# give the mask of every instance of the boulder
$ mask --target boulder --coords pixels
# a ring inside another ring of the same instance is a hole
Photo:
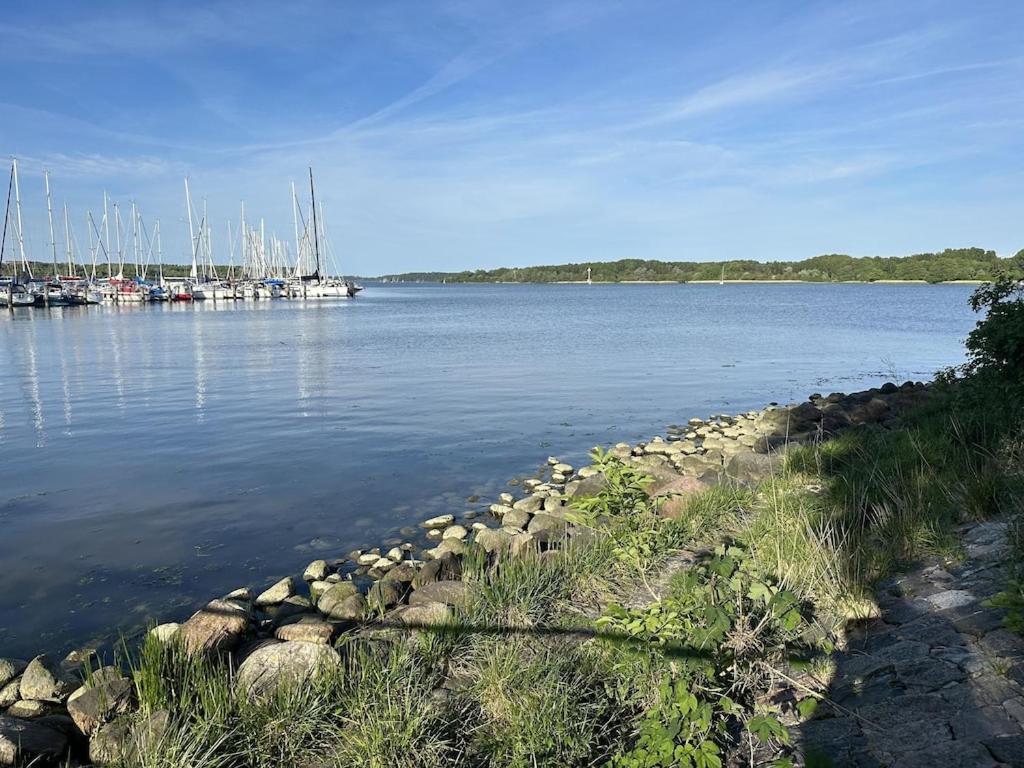
[[[101,766],[119,762],[130,754],[132,742],[132,729],[126,718],[119,718],[96,729],[89,740],[89,759],[94,763]]]
[[[277,582],[272,586],[263,592],[256,598],[255,605],[258,607],[264,607],[277,605],[283,602],[294,594],[294,583],[291,577],[287,577]]]
[[[404,624],[411,626],[433,626],[446,624],[452,619],[451,607],[443,603],[431,602],[405,608],[398,618]]]
[[[425,585],[439,581],[458,579],[461,575],[461,560],[449,553],[437,559],[425,563],[416,574],[412,582],[413,589],[420,589]]]
[[[314,581],[309,584],[310,597],[312,602],[316,604],[320,597],[332,586],[332,582],[324,580],[325,581]]]
[[[420,587],[412,593],[409,599],[410,606],[417,606],[432,603],[441,603],[451,606],[461,606],[467,604],[472,593],[472,588],[467,583],[460,581],[440,581]]]
[[[148,635],[162,643],[169,643],[175,638],[180,628],[180,624],[171,622],[155,626],[149,630]]]
[[[545,513],[538,513],[531,520],[527,528],[527,532],[533,535],[537,540],[544,541],[552,539],[561,538],[565,534],[567,523],[564,519]]]
[[[317,602],[317,607],[320,612],[332,619],[345,620],[356,618],[353,614],[357,607],[357,602],[363,600],[357,587],[352,582],[342,582],[332,586],[322,594]],[[363,615],[360,611],[358,619]]]
[[[250,621],[248,612],[237,604],[223,600],[215,600],[210,602],[181,625],[178,633],[188,653],[217,653],[229,651],[236,647],[249,628]]]
[[[21,660],[0,658],[0,689],[3,688],[16,677],[22,674],[27,666],[27,662]]]
[[[480,530],[475,534],[474,541],[488,553],[502,552],[507,545],[510,535],[506,530],[502,529],[497,530],[484,528]]]
[[[72,693],[67,702],[67,711],[82,734],[88,735],[105,722],[117,715],[128,711],[132,704],[135,692],[133,684],[115,668],[109,667],[99,670],[91,676],[87,683]]]
[[[336,667],[341,663],[338,654],[327,645],[296,641],[289,641],[261,647],[249,655],[237,670],[235,684],[237,689],[250,697],[259,697],[271,692],[281,685],[299,685],[307,681],[320,671]]]
[[[740,484],[753,485],[769,477],[774,473],[780,471],[782,467],[782,459],[776,455],[746,451],[735,454],[731,458],[726,466],[726,476]]]
[[[5,709],[15,703],[20,699],[20,683],[21,679],[20,676],[10,681],[6,686],[0,688],[0,710]]]
[[[141,755],[153,754],[156,746],[162,743],[171,724],[171,717],[169,711],[161,709],[153,712],[148,716],[137,722],[132,729],[131,739],[132,747]]]
[[[404,596],[405,591],[399,583],[395,582],[388,582],[382,580],[373,584],[367,594],[367,602],[372,608],[380,610],[390,608],[399,604]]]
[[[656,504],[659,515],[665,518],[674,519],[679,517],[692,496],[711,488],[710,484],[692,476],[678,476],[675,480],[660,485],[657,493],[653,495],[653,500]]]
[[[28,720],[33,720],[44,717],[52,713],[55,705],[53,702],[48,702],[23,699],[16,702],[7,708],[6,714],[12,717]]]
[[[382,581],[404,584],[410,584],[416,576],[417,571],[414,565],[408,562],[404,562],[397,565],[386,573],[382,579]]]
[[[461,525],[453,525],[443,530],[442,540],[451,539],[464,540],[468,534],[466,528]]]
[[[533,534],[522,532],[511,537],[509,541],[509,550],[511,555],[516,557],[523,556],[529,553],[536,552],[538,543],[536,538]]]
[[[501,517],[502,527],[510,527],[522,529],[529,523],[530,518],[530,514],[522,510],[511,509]]]
[[[55,662],[46,655],[40,655],[31,661],[25,669],[22,675],[19,688],[20,698],[25,699],[55,702],[62,702],[77,687],[76,683],[64,675]]]
[[[435,559],[443,556],[448,553],[456,555],[461,555],[465,553],[466,549],[466,544],[462,539],[452,538],[448,538],[443,540],[438,546],[429,551],[431,555]]]
[[[529,513],[534,513],[541,509],[543,504],[543,500],[542,496],[532,495],[513,503],[513,509]]]
[[[42,724],[0,715],[0,766],[12,766],[30,762],[34,758],[41,757],[55,759],[63,753],[67,744],[67,735]]]
[[[421,526],[428,529],[441,529],[446,528],[454,523],[454,516],[450,514],[446,514],[431,518],[422,522]]]
[[[319,559],[310,563],[305,569],[303,573],[303,579],[307,582],[324,581],[329,573],[329,567],[325,560]]]
[[[335,626],[314,616],[304,615],[293,619],[277,627],[274,635],[276,639],[287,642],[303,642],[330,645],[337,631]]]

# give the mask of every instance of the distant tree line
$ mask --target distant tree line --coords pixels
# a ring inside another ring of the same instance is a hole
[[[759,262],[754,260],[735,260],[720,262],[669,262],[652,260],[626,259],[609,262],[586,262],[557,265],[466,271],[456,273],[418,272],[383,276],[390,280],[418,281],[477,282],[530,282],[537,283],[586,281],[588,267],[594,282],[654,281],[688,282],[720,280],[724,274],[725,280],[797,280],[815,282],[910,280],[934,283],[955,280],[991,280],[1005,259],[1000,259],[994,251],[977,248],[963,248],[899,257],[856,257],[840,254],[822,255],[800,261]]]

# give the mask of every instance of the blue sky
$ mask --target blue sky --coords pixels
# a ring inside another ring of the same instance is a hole
[[[126,206],[135,198],[146,220],[161,218],[166,261],[187,260],[182,176],[189,175],[195,195],[208,198],[217,261],[227,261],[226,222],[242,202],[283,238],[292,231],[289,185],[314,165],[332,242],[346,272],[364,274],[426,269],[456,269],[629,257],[692,260],[735,258],[796,259],[827,252],[891,255],[976,244],[1010,255],[1024,244],[1024,2],[712,2],[591,0],[299,2],[7,2],[1,20],[0,152],[20,157],[30,247],[38,258],[48,258],[41,168],[50,168],[56,206],[68,201],[80,247],[86,243],[85,211],[101,211],[103,189]]]

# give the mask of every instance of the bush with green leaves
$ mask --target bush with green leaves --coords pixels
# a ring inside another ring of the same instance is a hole
[[[664,680],[660,699],[641,724],[634,745],[611,761],[614,768],[689,766],[708,768],[720,765],[720,755],[741,743],[737,735],[745,730],[760,741],[771,742],[777,747],[788,743],[788,734],[773,712],[758,711],[757,694],[767,689],[776,666],[786,660],[791,649],[808,650],[803,638],[808,627],[798,596],[759,574],[753,561],[741,547],[722,545],[704,562],[675,576],[668,597],[641,610],[610,606],[596,624],[606,633],[637,639],[659,649],[672,664],[673,674]]]

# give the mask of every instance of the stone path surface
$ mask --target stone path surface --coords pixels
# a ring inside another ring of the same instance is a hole
[[[799,726],[797,738],[809,765],[845,768],[964,766],[1024,766],[1024,639],[1002,627],[1003,612],[980,604],[1005,586],[1010,549],[1006,543],[1006,522],[987,522],[961,527],[966,556],[963,562],[948,569],[933,563],[882,584],[878,596],[881,618],[856,629],[838,660],[837,673],[827,695],[832,704],[822,706],[823,715]]]

